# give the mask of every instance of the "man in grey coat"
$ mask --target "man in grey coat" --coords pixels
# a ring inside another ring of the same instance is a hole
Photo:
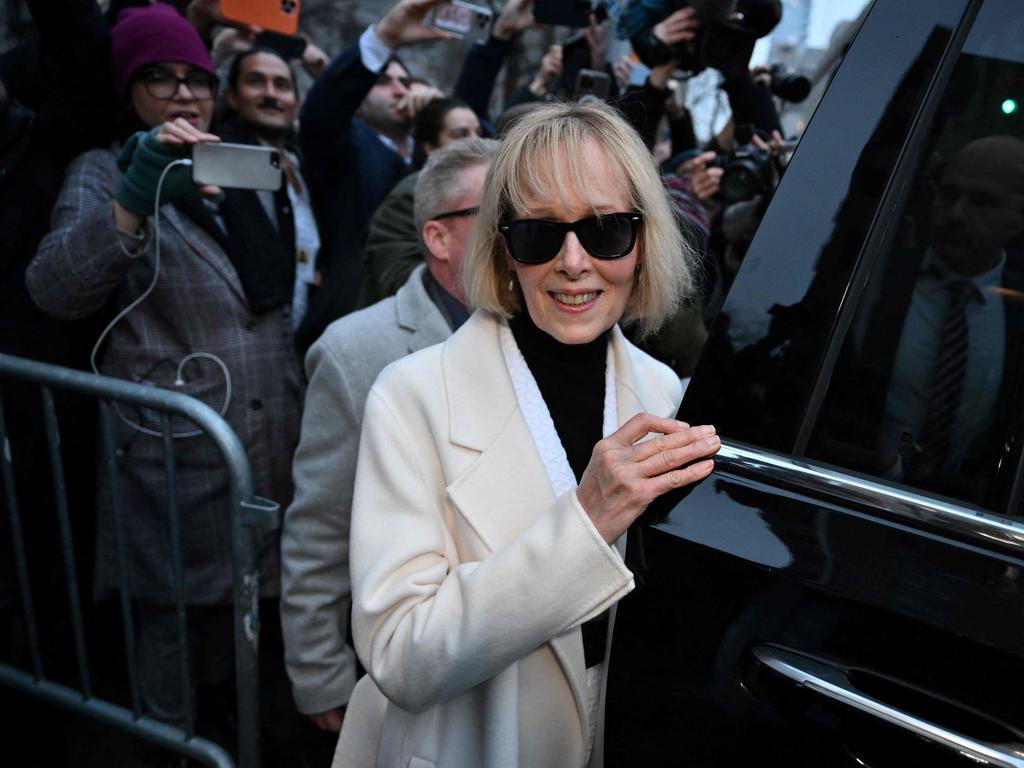
[[[394,360],[446,339],[469,316],[460,282],[461,261],[469,246],[486,171],[499,145],[491,140],[471,138],[451,143],[431,155],[416,184],[414,214],[426,264],[417,268],[396,295],[332,323],[310,350],[305,362],[309,381],[299,443],[293,466],[295,495],[285,517],[282,535],[282,591],[281,610],[287,666],[297,707],[323,730],[338,732],[356,677],[355,653],[347,641],[350,601],[348,554],[349,521],[362,416],[367,394],[380,371]]]

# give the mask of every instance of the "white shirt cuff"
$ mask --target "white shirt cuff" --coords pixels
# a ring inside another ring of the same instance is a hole
[[[362,34],[359,39],[360,56],[362,64],[370,71],[378,73],[383,70],[392,52],[380,39],[376,34],[372,24]]]

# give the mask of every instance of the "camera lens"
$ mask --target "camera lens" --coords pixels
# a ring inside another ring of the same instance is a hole
[[[752,198],[757,194],[760,187],[757,168],[746,162],[741,161],[729,165],[726,169],[721,181],[721,194],[724,201],[728,203],[736,202]]]

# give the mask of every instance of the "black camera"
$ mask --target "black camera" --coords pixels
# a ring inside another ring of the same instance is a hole
[[[618,36],[630,39],[634,49],[645,65],[653,67],[673,59],[678,59],[680,68],[695,73],[709,67],[725,72],[745,72],[757,39],[770,33],[782,18],[781,0],[647,0],[633,4],[619,19]],[[676,11],[689,6],[694,8],[700,25],[693,40],[669,46],[658,39],[653,32],[655,25]]]
[[[762,149],[751,143],[747,143],[738,147],[727,155],[720,155],[710,164],[723,169],[719,192],[723,203],[727,205],[751,199],[760,194],[772,192],[776,178],[776,170],[773,164],[773,153],[767,149]]]
[[[786,101],[794,103],[802,102],[810,94],[811,82],[806,76],[788,71],[783,65],[775,64],[770,67],[771,81],[771,90],[772,94]]]
[[[730,153],[716,157],[710,165],[723,168],[719,191],[720,197],[726,206],[752,199],[759,195],[770,195],[779,181],[780,169],[777,153],[788,153],[795,147],[796,141],[783,143],[779,151],[759,147],[751,142],[740,145]]]

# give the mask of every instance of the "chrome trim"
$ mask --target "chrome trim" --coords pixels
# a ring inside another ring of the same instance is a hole
[[[866,478],[810,464],[800,460],[723,441],[715,460],[721,469],[756,478],[771,483],[790,487],[800,492],[813,494],[898,516],[917,524],[936,525],[977,540],[983,545],[991,546],[993,542],[1014,548],[1024,555],[1024,525],[976,508],[954,504],[905,489],[894,487]]]
[[[859,691],[851,682],[843,670],[781,649],[758,646],[752,651],[755,658],[766,666],[800,686],[846,706],[853,708],[915,734],[928,741],[945,747],[981,764],[999,766],[1003,768],[1024,768],[1024,743],[993,743],[977,740],[914,716]]]

